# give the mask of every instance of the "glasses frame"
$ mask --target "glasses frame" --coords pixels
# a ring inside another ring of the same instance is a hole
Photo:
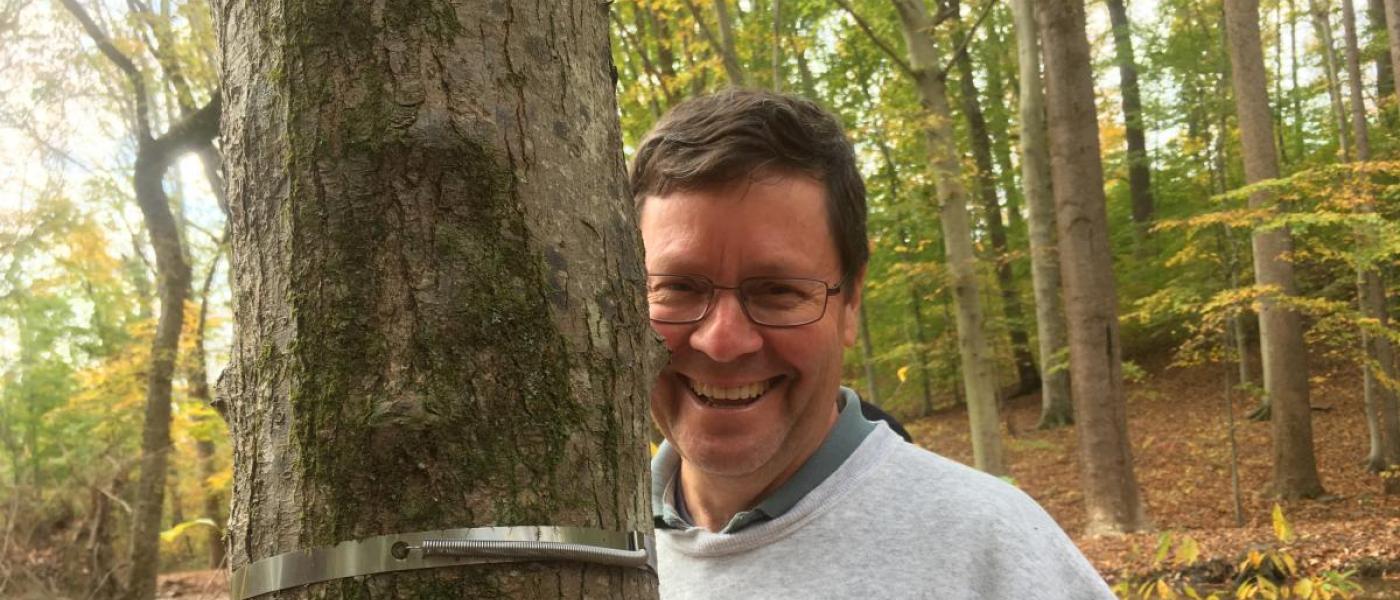
[[[659,319],[649,317],[651,321],[664,324],[682,325],[699,323],[707,317],[714,307],[718,290],[727,290],[735,292],[742,312],[751,323],[764,327],[781,329],[805,326],[823,319],[831,297],[841,293],[845,284],[844,280],[833,287],[822,279],[799,277],[772,277],[768,276],[750,277],[740,280],[736,286],[723,286],[716,284],[706,276],[666,273],[647,273],[646,277],[681,277],[697,280],[706,284],[710,289],[707,303],[704,311],[695,319],[681,320]],[[783,280],[804,281],[822,284],[826,290],[821,310],[815,318],[798,323],[777,325],[758,321],[749,311],[747,298],[741,290],[746,283],[755,280]]]

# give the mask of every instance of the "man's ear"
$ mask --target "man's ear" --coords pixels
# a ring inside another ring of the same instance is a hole
[[[854,347],[859,332],[861,303],[863,302],[863,286],[867,267],[863,266],[846,285],[846,289],[842,295],[845,299],[841,308],[843,312],[842,327],[842,340],[845,347]]]

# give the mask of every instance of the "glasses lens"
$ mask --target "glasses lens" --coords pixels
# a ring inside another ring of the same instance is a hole
[[[695,321],[704,315],[708,306],[712,290],[706,282],[691,277],[666,275],[648,275],[647,280],[647,295],[650,318],[657,321],[679,323]]]
[[[741,285],[741,292],[751,318],[760,324],[775,326],[789,326],[805,324],[818,320],[823,316],[827,298],[827,287],[825,282],[803,279],[769,278],[748,279]]]

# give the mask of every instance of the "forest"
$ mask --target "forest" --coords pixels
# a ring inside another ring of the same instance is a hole
[[[1011,481],[1045,507],[1122,598],[1400,598],[1400,329],[1391,320],[1400,298],[1400,0],[711,0],[320,2],[273,5],[235,0],[0,0],[0,598],[230,598],[229,572],[275,554],[391,532],[485,525],[576,524],[624,531],[647,527],[648,390],[662,354],[650,331],[638,276],[641,253],[623,166],[648,130],[676,103],[734,85],[803,96],[838,114],[855,149],[868,194],[871,249],[857,343],[845,355],[843,383],[903,422],[920,446]],[[530,571],[480,567],[317,583],[276,597],[655,597],[655,578],[620,571],[601,579],[568,565]]]

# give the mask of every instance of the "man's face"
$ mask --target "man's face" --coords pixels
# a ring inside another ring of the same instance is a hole
[[[655,384],[651,399],[653,415],[663,434],[673,443],[689,466],[712,476],[774,478],[788,475],[821,443],[835,419],[843,349],[855,340],[860,280],[830,299],[821,320],[789,329],[760,326],[747,319],[734,290],[718,290],[708,316],[696,324],[652,324],[663,337],[672,357]],[[720,286],[735,286],[749,277],[788,277],[824,280],[831,287],[840,281],[841,265],[828,223],[823,183],[803,176],[785,176],[740,183],[718,190],[678,192],[644,200],[640,216],[648,274],[700,275]],[[742,398],[761,392],[753,401]]]

